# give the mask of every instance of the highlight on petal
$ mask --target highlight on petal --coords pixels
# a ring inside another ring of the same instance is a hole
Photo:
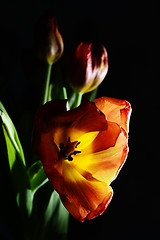
[[[108,184],[110,184],[116,177],[120,169],[123,165],[127,156],[128,152],[127,140],[127,136],[126,132],[122,129],[121,128],[121,132],[118,137],[115,146],[110,147],[102,151],[86,154],[83,155],[83,151],[81,155],[77,156],[75,156],[74,161],[75,167],[87,172],[93,177],[99,181],[102,181]]]
[[[118,124],[122,127],[128,132],[129,130],[129,123],[131,112],[131,107],[130,103],[125,100],[121,100],[107,97],[103,97],[99,98],[94,100],[94,101],[96,105],[105,115],[108,121],[114,122]]]
[[[64,205],[71,214],[78,220],[82,222],[86,219],[90,219],[95,217],[99,214],[103,213],[110,201],[112,196],[112,191],[111,187],[104,183],[96,180],[97,179],[91,178],[87,179],[76,169],[72,163],[65,162],[64,165],[64,175],[63,173],[64,182],[63,180],[64,186],[63,184],[65,195],[60,195],[63,203]]]

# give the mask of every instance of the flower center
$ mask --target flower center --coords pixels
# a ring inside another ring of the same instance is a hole
[[[62,144],[61,142],[59,146],[60,150],[60,157],[61,157],[66,160],[72,161],[73,159],[72,155],[76,155],[77,153],[81,153],[81,151],[78,151],[74,149],[81,143],[77,141],[72,142],[70,141],[70,137],[69,137],[67,142],[64,145],[63,141]]]

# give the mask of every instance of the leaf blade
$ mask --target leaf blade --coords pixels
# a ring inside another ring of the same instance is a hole
[[[3,146],[0,145],[0,148],[1,156],[4,160],[8,160],[9,167],[13,183],[13,186],[15,194],[17,205],[19,207],[28,215],[30,215],[32,210],[33,202],[33,196],[32,192],[30,188],[30,183],[26,167],[24,155],[22,147],[20,142],[18,136],[17,132],[11,119],[5,109],[2,103],[0,101],[0,137],[4,139],[1,140],[4,142]]]
[[[41,161],[38,161],[36,162],[29,168],[28,173],[30,180],[31,188],[33,192],[34,193],[47,182],[48,182],[48,179],[43,168]]]
[[[2,123],[3,126],[10,139],[10,140],[12,143],[18,154],[19,154],[22,161],[24,165],[26,165],[25,160],[25,159],[22,146],[21,145],[17,132],[12,121],[4,107],[1,101],[0,104],[0,115]]]

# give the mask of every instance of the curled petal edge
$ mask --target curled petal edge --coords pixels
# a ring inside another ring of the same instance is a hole
[[[132,110],[131,105],[128,101],[124,100],[117,99],[108,97],[101,97],[94,100],[94,101],[96,105],[105,115],[108,121],[114,122],[118,124],[122,127],[128,132],[129,132],[129,125],[130,117]]]
[[[86,220],[90,220],[100,215],[102,215],[107,208],[112,199],[113,195],[113,191],[111,187],[110,186],[111,191],[104,199],[103,201],[95,210],[88,214],[86,218],[84,219]]]

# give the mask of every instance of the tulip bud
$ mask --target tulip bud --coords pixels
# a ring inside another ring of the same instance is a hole
[[[108,57],[107,52],[104,46],[100,44],[88,43],[80,43],[76,50],[70,57],[67,68],[68,81],[70,85],[76,92],[81,93],[86,93],[91,91],[98,87],[101,82],[102,82],[106,75],[108,70]]]
[[[58,60],[61,56],[63,52],[63,40],[61,35],[58,30],[57,25],[57,21],[55,17],[44,16],[39,22],[36,33],[36,46],[40,59],[47,62],[47,63],[52,64]]]

